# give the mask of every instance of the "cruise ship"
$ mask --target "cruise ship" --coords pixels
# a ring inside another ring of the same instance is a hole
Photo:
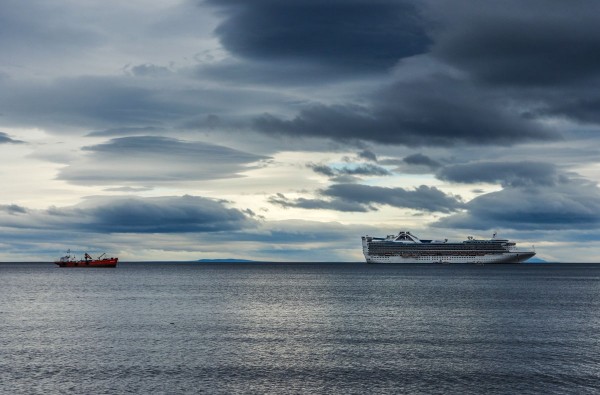
[[[384,238],[368,236],[362,236],[363,252],[367,263],[438,263],[442,264],[455,263],[475,263],[479,264],[494,263],[521,263],[535,255],[534,249],[522,249],[517,247],[515,243],[505,239],[497,238],[495,232],[491,239],[476,239],[470,236],[463,242],[448,242],[448,240],[422,240],[409,232],[400,231],[398,235],[389,235]]]

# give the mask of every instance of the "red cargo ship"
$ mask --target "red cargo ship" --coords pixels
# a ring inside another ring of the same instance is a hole
[[[70,254],[70,249],[66,255],[62,257],[58,260],[53,263],[57,264],[60,267],[116,267],[118,262],[118,258],[103,258],[105,254],[103,254],[96,259],[92,258],[89,254],[85,253],[83,258],[85,259],[77,260],[75,256]]]

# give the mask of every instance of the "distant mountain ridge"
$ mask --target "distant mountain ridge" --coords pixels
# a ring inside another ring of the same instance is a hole
[[[242,259],[232,258],[222,258],[218,259],[201,259],[196,262],[213,263],[220,263],[239,262],[247,263],[252,262],[258,262],[258,261]]]
[[[537,257],[533,257],[524,262],[525,263],[547,263],[547,261],[543,259]]]

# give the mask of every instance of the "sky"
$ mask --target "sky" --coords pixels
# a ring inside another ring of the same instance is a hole
[[[600,4],[597,0],[537,0],[523,1],[454,0],[146,0],[3,0],[0,4],[0,177],[0,261],[51,261],[67,250],[113,255],[125,261],[235,258],[275,261],[362,261],[361,235],[385,236],[405,229],[423,238],[463,240],[468,236],[487,239],[495,232],[525,247],[534,246],[538,257],[547,261],[600,262],[600,30],[597,26]]]

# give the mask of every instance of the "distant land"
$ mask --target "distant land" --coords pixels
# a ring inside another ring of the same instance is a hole
[[[524,262],[525,263],[547,263],[547,261],[540,258],[534,257],[533,257]]]
[[[243,263],[252,262],[258,262],[258,261],[242,259],[230,258],[223,258],[219,259],[201,259],[196,262],[213,263],[219,263],[238,262],[245,262]]]

